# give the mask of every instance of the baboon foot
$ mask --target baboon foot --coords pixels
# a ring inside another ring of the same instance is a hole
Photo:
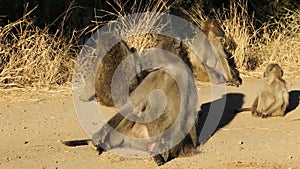
[[[154,160],[158,166],[160,166],[166,163],[166,162],[162,156],[161,154],[157,154],[159,155],[154,156]]]
[[[91,95],[83,94],[79,96],[79,99],[84,102],[88,102],[92,101],[96,98],[94,93],[93,95]]]
[[[262,117],[262,114],[257,112],[253,112],[252,115],[254,117],[259,118],[257,117]]]
[[[101,155],[103,151],[104,153],[105,149],[104,149],[100,146],[98,145],[96,149],[98,151],[98,155]]]
[[[271,114],[263,114],[260,116],[264,119],[272,116]]]
[[[240,87],[238,86],[242,85],[242,79],[240,78],[235,78],[229,81],[226,81],[226,84],[229,86]]]

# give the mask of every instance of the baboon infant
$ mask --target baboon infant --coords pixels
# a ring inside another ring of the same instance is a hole
[[[239,110],[238,111],[238,112],[245,111],[250,111],[252,112],[252,116],[265,118],[273,116],[284,116],[285,114],[286,109],[289,103],[289,95],[285,80],[284,81],[282,77],[283,75],[283,71],[281,67],[277,64],[269,64],[266,69],[263,75],[264,77],[264,81],[263,86],[261,90],[253,103],[251,108],[243,108]]]

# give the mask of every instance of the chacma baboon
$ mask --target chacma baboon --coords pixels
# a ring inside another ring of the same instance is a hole
[[[101,60],[97,59],[99,63],[95,63],[95,67],[98,67],[95,75],[91,72],[87,72],[89,73],[86,78],[86,83],[82,92],[79,98],[82,101],[90,101],[94,96],[98,102],[102,105],[107,106],[115,106],[115,104],[119,104],[120,105],[124,104],[124,98],[119,98],[119,100],[113,100],[111,90],[111,85],[113,76],[115,72],[118,67],[122,72],[123,77],[130,81],[129,88],[129,93],[133,91],[147,74],[146,72],[152,70],[147,70],[141,71],[141,66],[139,62],[140,61],[139,56],[135,52],[137,51],[133,48],[129,48],[125,41],[121,40],[108,51]],[[128,69],[130,69],[134,71],[136,75],[129,80],[130,76],[126,74]],[[120,64],[127,58],[127,64]],[[100,45],[99,49],[100,48],[106,48],[104,47]],[[124,86],[123,84],[119,84],[120,87]],[[114,103],[114,101],[118,102],[119,103]]]
[[[118,98],[119,103],[115,103],[112,97],[111,88],[112,79],[118,67],[122,72],[122,78],[127,81],[130,80],[129,90],[129,94],[133,91],[150,72],[156,70],[152,68],[143,69],[140,62],[142,60],[139,58],[144,56],[138,56],[134,48],[129,48],[125,41],[121,40],[108,51],[99,63],[97,68],[96,75],[90,74],[87,75],[87,80],[81,95],[80,96],[80,100],[85,101],[89,101],[95,96],[96,100],[102,105],[111,107],[112,106],[116,106],[115,104],[123,105],[126,98]],[[181,56],[184,50],[186,57],[186,50],[181,46],[175,46],[181,44],[181,43],[174,44],[174,40],[168,37],[168,39],[173,46],[165,46],[165,50],[167,50],[174,53],[181,48]],[[132,78],[128,73],[128,69],[133,69],[136,75]],[[158,44],[166,36],[162,35],[157,35],[159,37],[157,38]],[[122,84],[114,84],[122,87],[128,87],[123,85],[124,82],[118,81]],[[126,64],[120,64],[127,58]],[[94,86],[92,81],[95,80]],[[157,46],[158,49],[162,47]],[[166,39],[163,41],[167,41]],[[187,57],[184,58],[187,59]]]
[[[90,101],[95,95],[98,102],[105,106],[115,106],[112,98],[111,91],[111,86],[112,78],[116,69],[124,59],[131,55],[133,56],[132,59],[135,63],[127,65],[123,65],[123,76],[129,78],[125,70],[129,67],[134,67],[138,73],[135,77],[131,79],[131,82],[129,86],[129,93],[131,93],[141,82],[147,75],[151,70],[147,70],[141,71],[142,69],[138,63],[141,56],[139,56],[135,53],[135,49],[128,47],[127,43],[122,40],[110,49],[101,61],[98,66],[97,70],[96,75],[89,74],[83,91],[80,97],[80,100],[85,101]],[[224,49],[220,39],[224,37],[224,32],[218,23],[214,20],[208,20],[202,28],[212,46],[217,52],[222,63],[224,69],[225,79],[227,84],[237,86],[241,85],[242,81],[239,75],[239,71],[231,64],[230,66],[227,61],[234,58],[228,58],[228,53]],[[187,47],[181,44],[180,49],[182,55],[187,55],[192,65],[192,70],[194,73],[196,79],[200,81],[210,81],[207,72],[211,74],[215,74],[215,68],[210,68],[205,65],[198,56],[189,53]],[[174,53],[174,51],[179,49],[178,42],[175,46],[173,43],[173,50],[169,47],[164,49]],[[164,35],[158,35],[157,37],[158,45],[159,45],[160,39],[164,38]],[[119,100],[121,106],[124,102],[121,97]],[[95,84],[90,82],[95,79]],[[175,41],[169,38],[168,40]],[[155,47],[159,48],[161,47],[157,46]]]
[[[266,69],[263,75],[264,79],[264,83],[262,88],[258,95],[253,103],[251,108],[243,108],[239,110],[237,110],[237,112],[246,111],[250,111],[252,112],[252,116],[265,118],[273,116],[284,116],[285,114],[286,109],[289,102],[289,95],[285,80],[284,81],[282,77],[283,75],[283,71],[281,67],[277,64],[269,64]]]
[[[217,52],[222,63],[222,65],[224,69],[225,78],[228,85],[238,86],[242,84],[242,80],[239,76],[239,73],[235,66],[234,62],[233,57],[229,57],[230,53],[225,50],[221,41],[222,38],[225,38],[225,33],[218,22],[213,19],[209,19],[203,24],[202,29],[203,33],[206,35],[210,42]],[[207,73],[207,67],[201,63],[200,59],[197,57],[193,57],[193,55],[190,55],[191,61],[193,65],[194,69],[195,78],[200,81],[208,81],[210,80]]]
[[[131,93],[130,99],[135,108],[138,110],[139,118],[144,119],[155,117],[157,112],[151,112],[153,104],[149,102],[148,97],[153,90],[159,90],[163,91],[166,97],[167,103],[161,115],[156,119],[148,123],[141,123],[129,120],[128,120],[132,114],[128,114],[125,118],[119,114],[113,117],[107,124],[118,132],[128,136],[132,136],[136,138],[143,138],[148,144],[138,147],[140,144],[135,144],[131,140],[127,140],[122,137],[121,138],[111,131],[108,126],[105,126],[93,136],[93,141],[95,141],[99,151],[103,149],[111,149],[120,146],[126,146],[151,152],[158,148],[164,148],[162,144],[167,144],[170,139],[174,137],[173,133],[169,135],[162,135],[160,140],[151,140],[147,141],[148,138],[154,137],[166,131],[173,124],[180,114],[180,108],[182,104],[181,102],[179,89],[174,79],[165,72],[158,70],[158,71],[150,73],[136,89]],[[155,156],[155,160],[159,166],[170,159],[189,152],[196,149],[196,132],[194,126],[185,138],[185,139],[169,150]],[[186,106],[193,106],[197,105],[197,100],[186,100]],[[175,132],[179,134],[186,124],[182,121],[176,126],[179,131]],[[152,99],[158,101],[157,105],[161,103],[161,99],[157,97]],[[127,109],[123,110],[132,113],[133,109]],[[158,107],[158,105],[153,107]],[[183,118],[179,120],[185,119]]]
[[[194,82],[194,77],[191,71],[191,64],[188,59],[181,49],[181,42],[170,37],[161,35],[159,38],[157,48],[164,49],[152,52],[142,60],[142,64],[146,65],[150,63],[155,67],[159,67],[163,69],[150,72],[130,95],[130,101],[122,106],[117,114],[113,117],[97,132],[93,136],[91,140],[101,154],[102,150],[107,150],[119,147],[129,147],[155,153],[154,159],[158,165],[162,165],[167,161],[180,155],[185,155],[196,151],[197,142],[196,133],[196,129],[194,125],[196,121],[199,104],[196,86]],[[63,141],[64,145],[75,146],[81,144],[87,144],[90,140],[86,139],[84,140]],[[151,96],[155,90],[162,92],[164,96],[158,95]],[[139,143],[133,138],[144,139]],[[168,56],[168,52],[172,53],[177,56]],[[166,72],[168,70],[173,72],[172,76]],[[188,69],[191,72],[184,72],[184,68]],[[175,139],[174,143],[170,140]],[[183,93],[186,89],[186,93],[182,94]],[[122,135],[118,135],[120,132]]]
[[[86,144],[91,141],[99,152],[112,149],[119,147],[129,147],[134,149],[138,149],[155,154],[154,158],[157,165],[162,165],[170,159],[196,152],[197,140],[195,123],[198,116],[197,114],[200,108],[198,99],[197,90],[192,72],[192,66],[190,62],[185,48],[181,42],[168,36],[163,35],[159,35],[157,49],[150,52],[140,60],[142,67],[146,67],[150,66],[159,68],[149,72],[137,87],[130,93],[129,98],[125,104],[121,106],[118,113],[102,126],[100,130],[93,135],[91,140],[90,139],[66,141],[62,143],[71,146]],[[213,60],[218,66],[221,65],[220,60],[205,56],[209,60]],[[219,67],[213,67],[218,74],[221,74]],[[164,94],[154,94],[158,92]],[[208,48],[212,48],[209,44]],[[170,75],[168,71],[172,72]],[[170,55],[171,52],[174,56]]]
[[[114,101],[113,103],[111,92],[111,88],[112,78],[115,72],[115,71],[122,61],[127,57],[132,54],[132,60],[133,60],[132,64],[124,64],[122,70],[124,70],[123,73],[124,77],[128,77],[129,78],[126,74],[126,69],[130,69],[127,67],[133,66],[135,70],[137,75],[133,79],[129,80],[131,83],[129,86],[129,92],[133,91],[141,81],[142,80],[138,73],[141,69],[139,66],[141,65],[134,63],[138,61],[139,61],[138,56],[137,57],[135,53],[134,55],[135,50],[128,47],[126,42],[122,41],[121,41],[110,50],[104,57],[98,67],[96,75],[97,75],[95,81],[95,93],[97,101],[103,105],[108,106],[114,106]],[[122,103],[115,103],[118,104],[124,104],[122,100],[118,100]],[[120,87],[123,84],[119,84]]]

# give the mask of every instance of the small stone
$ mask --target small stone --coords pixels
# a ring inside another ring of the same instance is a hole
[[[27,140],[23,140],[23,144],[28,144],[29,142]]]
[[[242,145],[245,143],[243,141],[239,141],[239,144]]]
[[[6,159],[7,162],[11,160],[10,156],[9,158],[8,156]]]

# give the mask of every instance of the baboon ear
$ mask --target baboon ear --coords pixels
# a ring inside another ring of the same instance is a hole
[[[212,29],[214,26],[214,21],[215,23],[214,19],[208,18],[206,21],[207,26],[208,24],[209,29]]]

